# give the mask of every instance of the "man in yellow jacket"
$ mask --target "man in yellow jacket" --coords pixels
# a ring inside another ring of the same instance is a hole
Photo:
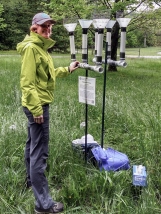
[[[63,77],[67,76],[71,73],[78,68],[79,61],[72,62],[69,67],[62,67],[54,68],[53,61],[47,50],[52,47],[55,42],[50,38],[51,34],[52,26],[55,22],[50,16],[44,13],[38,13],[33,17],[30,35],[27,35],[23,41],[17,44],[17,51],[21,54],[22,58],[21,75],[20,84],[22,92],[22,102],[23,110],[26,115],[28,119],[28,138],[26,143],[25,152],[25,159],[27,175],[27,185],[32,187],[36,199],[35,206],[35,213],[58,213],[63,211],[63,204],[59,202],[55,202],[51,197],[49,193],[48,184],[44,172],[46,168],[46,160],[48,156],[49,128],[49,105],[53,100],[53,92],[55,85],[56,77]]]

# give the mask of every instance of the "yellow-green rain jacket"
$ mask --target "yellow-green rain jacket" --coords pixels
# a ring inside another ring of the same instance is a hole
[[[55,85],[56,77],[63,77],[69,75],[68,67],[59,67],[55,69],[54,66],[52,57],[49,54],[47,50],[52,47],[56,43],[51,39],[46,39],[38,34],[31,32],[30,37],[28,34],[23,41],[17,44],[17,51],[21,54],[22,58],[21,74],[20,83],[21,88],[22,92],[22,106],[27,107],[31,112],[35,116],[39,116],[43,114],[42,105],[48,104],[52,102],[54,97],[53,92]]]

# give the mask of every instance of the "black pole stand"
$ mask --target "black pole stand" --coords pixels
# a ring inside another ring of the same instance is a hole
[[[104,77],[103,92],[103,98],[102,113],[102,127],[101,142],[101,146],[103,149],[104,139],[104,131],[105,133],[104,125],[105,111],[105,102],[106,88],[106,76],[107,62],[107,56],[108,46],[108,42],[106,42],[105,51],[105,58],[104,73]]]
[[[87,141],[88,127],[88,111],[87,96],[87,83],[85,89],[86,97],[85,95],[86,100],[85,109],[85,163],[87,163]],[[86,70],[86,79],[87,81],[88,74],[88,70]]]
[[[88,127],[88,109],[87,98],[88,100],[87,93],[87,84],[85,84],[85,98],[86,102],[85,107],[85,162],[87,165],[87,141]],[[86,79],[85,83],[87,81],[88,73],[88,69],[86,69]],[[88,46],[87,48],[87,65],[88,63]]]

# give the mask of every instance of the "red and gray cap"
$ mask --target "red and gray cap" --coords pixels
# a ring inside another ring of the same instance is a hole
[[[48,15],[44,13],[38,13],[33,17],[32,21],[32,25],[36,24],[40,25],[47,21],[51,21],[52,24],[53,22],[53,24],[57,22],[54,20]]]

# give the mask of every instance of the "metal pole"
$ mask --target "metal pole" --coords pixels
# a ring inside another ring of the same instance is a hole
[[[88,29],[90,25],[92,22],[92,20],[79,20],[80,23],[82,28],[82,61],[83,63],[87,63],[88,65],[88,48],[87,35]],[[88,102],[87,91],[87,84],[85,84],[85,101],[86,99],[85,108],[85,163],[87,163],[87,145],[88,141],[87,143],[88,126],[88,107],[87,100]],[[88,73],[88,69],[86,69],[86,80],[87,82]]]
[[[85,96],[86,100],[85,109],[85,163],[87,163],[87,141],[88,127],[88,111],[87,96],[87,85],[86,83],[85,90],[85,94],[86,92]],[[88,70],[86,70],[86,79],[87,81],[88,74]]]
[[[88,126],[88,109],[87,98],[88,100],[87,93],[87,84],[85,84],[85,98],[86,102],[85,107],[85,163],[87,163],[87,142]],[[84,51],[82,55],[82,61],[86,62],[87,64],[88,62],[88,45],[87,42],[85,46],[87,46],[82,48],[84,48],[83,52]],[[87,82],[88,73],[88,69],[86,69],[86,80]],[[83,29],[83,33],[84,31],[86,35],[87,33],[87,29]]]
[[[106,76],[107,62],[107,56],[108,46],[108,42],[106,42],[105,51],[105,58],[104,73],[104,77],[103,92],[103,98],[102,113],[102,129],[101,142],[101,146],[103,149],[104,139],[104,131],[105,133],[104,126],[105,111],[105,102],[106,88]]]

